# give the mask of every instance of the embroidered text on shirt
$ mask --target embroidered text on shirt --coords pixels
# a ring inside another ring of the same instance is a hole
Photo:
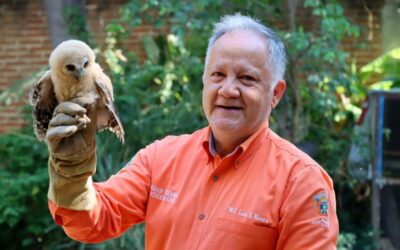
[[[230,214],[250,220],[261,223],[265,223],[265,224],[269,223],[269,221],[268,219],[257,214],[252,212],[246,211],[232,207],[228,207],[227,210]]]
[[[178,195],[178,193],[171,190],[161,188],[153,184],[151,185],[150,196],[152,197],[159,200],[164,201],[171,203],[174,203]]]

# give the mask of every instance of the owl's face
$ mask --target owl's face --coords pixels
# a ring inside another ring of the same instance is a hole
[[[87,70],[88,72],[89,61],[88,57],[84,57],[78,58],[74,57],[73,60],[64,60],[64,63],[61,65],[63,74],[66,76],[73,78],[78,81],[84,78],[88,75]]]
[[[56,74],[65,78],[76,81],[80,81],[84,79],[88,76],[92,66],[95,62],[95,56],[92,50],[84,43],[80,41],[74,40],[69,40],[62,43],[55,48],[50,57],[49,63],[52,70],[54,70]]]

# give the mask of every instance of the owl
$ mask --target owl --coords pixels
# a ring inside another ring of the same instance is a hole
[[[49,123],[52,118],[55,107],[61,102],[68,101],[77,97],[90,97],[96,100],[97,130],[101,130],[108,129],[116,134],[122,143],[124,142],[124,130],[115,109],[113,101],[113,89],[111,81],[109,77],[105,75],[100,66],[95,61],[95,55],[92,49],[84,42],[77,40],[67,40],[58,45],[52,52],[49,59],[49,63],[50,69],[34,84],[29,96],[30,103],[33,107],[34,132],[39,140],[45,140]]]

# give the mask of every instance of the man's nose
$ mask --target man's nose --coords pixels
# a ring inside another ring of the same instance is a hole
[[[240,96],[240,92],[238,86],[238,79],[235,77],[226,77],[220,86],[219,91],[218,89],[218,94],[226,98],[235,98]]]

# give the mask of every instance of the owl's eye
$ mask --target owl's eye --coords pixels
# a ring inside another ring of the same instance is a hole
[[[84,64],[84,68],[86,68],[88,66],[88,62],[87,60]]]
[[[75,66],[70,64],[68,64],[67,66],[66,64],[66,69],[69,71],[74,71],[75,70]]]

